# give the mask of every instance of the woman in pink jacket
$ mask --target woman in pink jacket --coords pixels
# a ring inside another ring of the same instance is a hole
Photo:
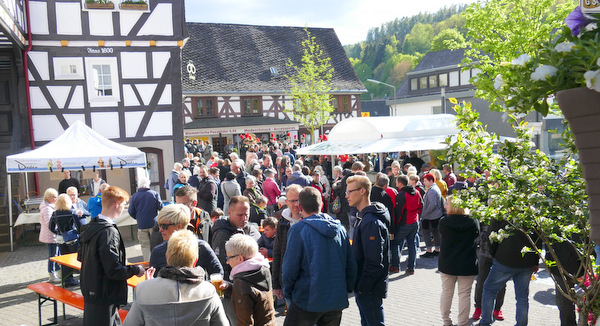
[[[44,193],[43,200],[39,207],[41,217],[40,218],[41,226],[39,236],[39,241],[46,244],[49,252],[49,258],[60,255],[58,245],[56,242],[56,235],[50,231],[49,226],[50,219],[55,209],[54,202],[55,204],[58,194],[54,188],[48,188]],[[57,264],[49,260],[48,261],[49,282],[60,283],[61,279],[57,274],[58,269],[61,267]]]
[[[280,195],[281,191],[274,178],[275,172],[274,170],[269,168],[264,171],[264,175],[265,179],[262,185],[263,193],[268,200],[267,204],[267,208],[268,216],[274,216],[274,214],[277,209],[277,199]]]

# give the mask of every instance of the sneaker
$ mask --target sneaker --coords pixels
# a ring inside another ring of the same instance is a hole
[[[70,287],[79,285],[79,281],[76,280],[72,278],[68,278],[70,279],[66,279],[64,283],[65,287]]]
[[[432,254],[433,252],[433,256],[439,256],[440,252],[441,251],[433,251]]]
[[[436,255],[432,252],[426,252],[423,254],[419,256],[422,258],[431,258],[435,256]]]
[[[493,310],[493,315],[494,319],[499,320],[501,321],[505,319],[503,315],[503,312],[500,310],[495,310],[494,312]]]
[[[389,270],[389,274],[393,274],[398,273],[400,272],[398,267],[390,267]]]
[[[406,272],[407,275],[414,275],[414,269],[407,269]]]
[[[49,273],[49,283],[61,283],[61,279],[57,274],[56,272],[52,273]]]
[[[477,308],[476,306],[475,311],[472,317],[473,320],[479,320],[481,317],[482,312],[481,308]]]

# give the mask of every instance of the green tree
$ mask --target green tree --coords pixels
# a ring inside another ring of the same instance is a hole
[[[334,69],[331,64],[329,57],[326,57],[316,40],[310,33],[306,27],[305,30],[307,37],[302,43],[303,55],[299,67],[288,58],[287,66],[297,73],[285,76],[290,84],[290,89],[285,91],[292,101],[291,108],[287,103],[285,111],[291,113],[295,120],[303,124],[310,131],[311,139],[314,143],[314,131],[327,122],[334,110],[330,93],[333,89],[332,80]]]
[[[438,51],[448,49],[452,46],[461,47],[465,48],[465,39],[461,33],[457,30],[452,28],[443,30],[433,38],[431,47],[431,51]]]
[[[434,30],[432,25],[426,24],[418,23],[411,30],[410,34],[406,35],[404,42],[403,49],[403,53],[408,54],[427,53],[430,49],[432,40],[434,36]]]
[[[563,26],[563,18],[575,7],[572,2],[561,3],[566,1],[546,0],[496,0],[484,1],[480,0],[467,8],[463,14],[466,18],[465,26],[467,30],[467,46],[464,63],[482,70],[484,78],[475,78],[470,82],[477,87],[476,96],[484,99],[490,102],[490,106],[493,110],[502,111],[502,98],[494,86],[494,79],[501,71],[504,63],[509,62],[523,54],[533,54],[537,49],[533,44],[539,44],[548,39],[553,30]],[[452,48],[463,48],[463,44],[455,44]]]
[[[595,244],[590,239],[590,226],[588,222],[587,196],[581,166],[574,158],[574,140],[568,128],[562,134],[567,155],[559,160],[552,160],[539,150],[534,150],[531,145],[532,133],[526,122],[511,116],[509,120],[517,136],[516,142],[506,141],[498,144],[498,136],[489,134],[478,120],[479,114],[471,109],[471,103],[455,104],[456,123],[460,131],[455,140],[449,138],[444,160],[457,163],[466,176],[483,177],[475,171],[475,166],[489,172],[489,178],[479,187],[474,187],[456,193],[454,202],[470,211],[471,217],[487,223],[494,219],[507,221],[510,227],[491,235],[490,240],[501,241],[504,235],[519,230],[527,233],[532,232],[542,241],[547,254],[542,253],[542,245],[537,245],[529,235],[530,245],[521,250],[537,253],[547,268],[558,268],[558,276],[551,275],[557,284],[576,284],[580,291],[568,285],[556,295],[564,295],[576,304],[579,310],[579,325],[588,325],[588,312],[592,311],[597,317],[600,312],[600,283],[597,278],[600,271],[593,257]],[[579,265],[572,269],[567,267],[566,260],[577,261]],[[571,253],[573,257],[558,255],[559,250]],[[497,145],[497,155],[493,150]]]

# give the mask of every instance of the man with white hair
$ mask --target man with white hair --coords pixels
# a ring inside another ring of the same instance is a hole
[[[182,171],[183,165],[177,161],[174,165],[173,169],[171,173],[167,179],[165,185],[165,189],[168,190],[169,195],[173,192],[173,188],[177,183],[179,179],[179,173]]]
[[[145,177],[141,177],[138,181],[138,190],[131,198],[128,212],[131,217],[137,220],[138,232],[138,237],[141,247],[144,261],[149,261],[151,253],[150,240],[152,233],[152,229],[155,225],[158,212],[163,208],[163,204],[159,194],[156,191],[149,189],[150,185],[150,180]]]
[[[231,170],[235,175],[236,173],[236,180],[240,186],[241,190],[242,194],[246,188],[246,178],[250,175],[245,171],[243,169],[243,164],[241,164],[239,160],[237,160],[232,162],[231,166]]]

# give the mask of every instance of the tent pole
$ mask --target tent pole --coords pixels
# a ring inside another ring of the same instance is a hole
[[[26,195],[28,201],[30,198],[28,187],[28,174],[26,171],[24,174],[25,178],[25,181]]]
[[[335,156],[333,155],[331,155],[331,166],[332,178],[333,180],[333,176],[334,168],[336,164],[335,160]]]
[[[384,163],[383,160],[383,153],[379,152],[381,153],[378,153],[379,161],[379,167],[380,171],[378,172],[384,172],[383,163]]]
[[[10,242],[11,252],[14,252],[13,230],[12,211],[13,213],[12,204],[12,195],[11,178],[11,174],[7,172],[7,176],[8,200],[8,214]]]

